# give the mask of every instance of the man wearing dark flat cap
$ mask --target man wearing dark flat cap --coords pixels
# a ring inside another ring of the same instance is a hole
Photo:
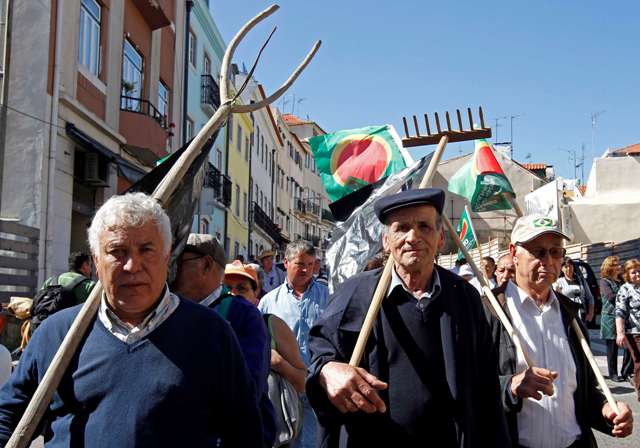
[[[384,226],[383,245],[393,259],[392,279],[364,353],[360,367],[354,368],[348,364],[382,269],[368,271],[350,278],[338,287],[323,315],[310,332],[311,365],[307,383],[307,394],[324,431],[319,447],[338,446],[335,429],[343,425],[345,436],[339,445],[349,447],[378,446],[425,447],[500,447],[509,446],[497,375],[497,356],[492,344],[491,335],[477,291],[461,278],[434,264],[435,256],[445,241],[441,216],[445,193],[439,189],[418,189],[406,191],[380,199],[375,205],[376,214]]]

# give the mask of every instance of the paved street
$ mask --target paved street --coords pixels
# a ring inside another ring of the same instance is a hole
[[[640,404],[636,397],[635,391],[629,382],[621,383],[607,382],[610,388],[617,400],[623,401],[629,405],[633,411],[635,426],[634,434],[626,439],[617,439],[609,437],[596,431],[596,437],[599,447],[618,447],[622,448],[629,447],[637,448],[640,447],[640,432],[637,425],[640,421]],[[590,335],[592,343],[592,349],[601,370],[604,375],[608,375],[606,363],[606,348],[604,343],[599,338],[599,330],[590,330]],[[619,369],[622,364],[622,356],[619,356],[618,363]]]

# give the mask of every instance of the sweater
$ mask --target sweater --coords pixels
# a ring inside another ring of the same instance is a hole
[[[242,356],[238,342],[229,325],[214,312],[204,307],[182,300],[175,312],[155,330],[138,342],[127,345],[110,333],[97,318],[91,323],[58,388],[44,418],[48,423],[44,433],[46,445],[54,447],[84,446],[97,447],[214,447],[222,439],[225,447],[262,447],[262,425],[253,383]],[[55,314],[44,322],[26,348],[17,370],[0,392],[0,447],[6,443],[80,308],[76,306]]]

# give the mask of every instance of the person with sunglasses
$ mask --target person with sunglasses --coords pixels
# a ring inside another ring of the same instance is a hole
[[[597,447],[592,428],[616,437],[627,437],[633,430],[633,418],[628,405],[618,402],[620,414],[616,415],[597,386],[597,382],[571,323],[578,315],[579,305],[551,287],[558,277],[566,251],[562,244],[570,238],[561,228],[557,220],[545,216],[531,215],[519,218],[514,225],[509,248],[515,267],[515,282],[509,282],[506,288],[504,308],[533,365],[528,367],[497,319],[492,318],[492,326],[500,330],[492,332],[499,355],[499,376],[503,394],[503,402],[513,446],[530,448],[545,447]],[[578,318],[583,334],[589,335]]]

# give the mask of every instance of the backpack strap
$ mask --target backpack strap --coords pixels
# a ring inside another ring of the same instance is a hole
[[[77,286],[84,282],[84,281],[89,280],[87,277],[81,276],[75,279],[70,283],[67,286],[63,287],[63,289],[70,292],[74,290]]]

